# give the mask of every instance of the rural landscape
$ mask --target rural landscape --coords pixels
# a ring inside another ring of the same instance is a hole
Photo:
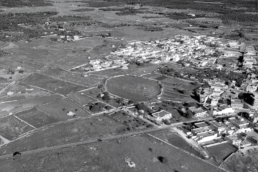
[[[7,172],[189,172],[258,172],[258,25],[258,0],[75,0],[0,0],[0,171]]]

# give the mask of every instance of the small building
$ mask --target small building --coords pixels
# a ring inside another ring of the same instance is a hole
[[[242,147],[246,147],[251,146],[251,143],[247,140],[246,139],[240,143],[241,148]]]
[[[168,120],[172,118],[172,114],[171,113],[164,110],[163,110],[156,112],[152,114],[152,115],[157,122],[160,122],[164,120]]]
[[[225,108],[224,110],[218,111],[213,111],[213,115],[215,116],[222,115],[228,115],[236,113],[234,112],[236,111],[232,108]]]
[[[75,113],[71,111],[69,111],[68,113],[67,111],[67,116],[71,116],[71,117],[75,116]]]
[[[189,109],[193,114],[195,117],[203,117],[208,115],[207,111],[201,107],[198,108],[194,107],[190,107]]]

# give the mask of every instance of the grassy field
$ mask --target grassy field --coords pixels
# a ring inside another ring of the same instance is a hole
[[[85,111],[80,107],[74,103],[68,98],[64,98],[53,102],[50,104],[48,104],[41,106],[38,107],[39,110],[53,118],[61,121],[71,119],[77,117],[86,117],[90,115],[90,114]],[[75,116],[73,117],[67,115],[67,113],[70,111],[75,113]]]
[[[61,94],[65,95],[73,91],[76,91],[85,89],[86,87],[79,86],[71,83],[69,83],[59,80],[49,77],[36,73],[34,73],[22,81],[25,84],[35,86]]]
[[[151,134],[171,144],[185,151],[198,157],[203,158],[200,153],[196,150],[188,143],[181,137],[176,133],[170,130],[161,130],[163,131],[152,132]]]
[[[210,155],[210,156],[214,157],[215,161],[219,163],[223,162],[224,159],[232,153],[237,151],[237,148],[232,145],[233,144],[227,143],[222,143],[224,144],[215,145],[217,146],[208,147],[207,149]]]
[[[258,166],[258,157],[257,150],[251,150],[245,155],[241,154],[240,152],[236,153],[224,162],[222,166],[224,168],[230,172],[257,172]]]
[[[16,116],[32,125],[37,128],[48,125],[53,123],[58,122],[58,120],[52,117],[47,115],[40,111],[35,108],[31,109],[27,111],[24,111],[20,113],[16,114]]]
[[[89,103],[97,101],[95,99],[91,98],[83,93],[76,92],[72,92],[70,93],[66,96],[72,99],[81,105],[85,105]]]
[[[0,170],[13,169],[15,172],[18,168],[20,172],[31,171],[84,171],[91,172],[95,171],[102,172],[113,172],[118,171],[129,172],[133,171],[140,172],[146,171],[147,172],[177,172],[175,171],[184,172],[222,172],[222,170],[183,152],[180,150],[169,146],[161,142],[145,136],[135,136],[111,141],[87,145],[83,145],[75,147],[43,152],[29,155],[22,155],[19,161],[13,160],[2,160],[0,163]],[[135,167],[129,167],[129,164],[135,164]]]
[[[106,86],[107,90],[111,93],[119,96],[125,98],[129,99],[133,101],[144,101],[149,100],[156,97],[160,92],[160,86],[158,82],[139,77],[129,76],[122,76],[120,77],[116,77],[111,79],[107,81]]]
[[[121,112],[116,112],[110,115],[111,118],[125,125],[125,126],[122,131],[124,132],[125,131],[140,130],[148,128],[153,127],[153,126],[147,123],[141,119],[139,118],[135,118],[131,116],[125,112],[119,111]]]
[[[0,149],[0,154],[12,153],[13,151],[32,150],[39,148],[42,148],[48,146],[59,145],[87,140],[96,139],[103,137],[113,136],[120,132],[124,125],[104,116],[100,116],[98,117],[87,118],[81,119],[77,119],[72,121],[68,121],[64,123],[60,123],[49,127],[45,129],[41,129],[34,133],[33,135],[11,143],[5,146]]]
[[[60,96],[56,95],[51,95],[49,96],[45,96],[36,98],[28,99],[19,100],[19,101],[8,102],[0,104],[0,109],[2,109],[2,112],[13,113],[23,111],[23,110],[32,108],[39,105],[45,104],[47,103],[61,98]]]
[[[85,85],[83,86],[88,87],[96,86],[102,79],[97,77],[89,76],[85,77],[77,73],[74,73],[66,71],[62,69],[56,68],[49,68],[39,72],[42,74],[53,77],[59,79],[64,80],[69,82],[74,83],[81,85]]]
[[[13,116],[7,116],[9,117],[1,118],[0,119],[0,134],[6,138],[10,140],[12,140],[16,138],[20,135],[29,131],[33,129],[32,127],[23,122],[18,119],[17,119]]]

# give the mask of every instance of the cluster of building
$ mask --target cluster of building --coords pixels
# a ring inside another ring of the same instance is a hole
[[[180,60],[198,59],[202,57],[212,56],[216,56],[216,52],[218,54],[223,50],[222,46],[224,45],[218,38],[205,36],[194,36],[192,37],[184,35],[176,35],[173,39],[169,39],[150,41],[134,41],[129,43],[127,47],[111,53],[110,56],[116,56],[124,58],[130,61],[136,61],[140,63],[151,63],[156,64],[172,62],[176,62]]]
[[[206,122],[200,122],[194,123],[191,127],[187,129],[183,128],[183,130],[188,137],[192,139],[200,145],[204,147],[207,147],[227,142],[229,142],[238,147],[242,147],[249,146],[253,144],[256,144],[258,140],[255,136],[249,137],[242,137],[242,133],[246,133],[251,132],[254,130],[252,126],[251,128],[251,122],[246,119],[242,117],[238,116],[234,117],[232,117],[226,118],[216,119]]]

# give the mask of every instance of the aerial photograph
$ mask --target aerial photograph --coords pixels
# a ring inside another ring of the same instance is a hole
[[[0,0],[0,172],[258,172],[258,0]]]

